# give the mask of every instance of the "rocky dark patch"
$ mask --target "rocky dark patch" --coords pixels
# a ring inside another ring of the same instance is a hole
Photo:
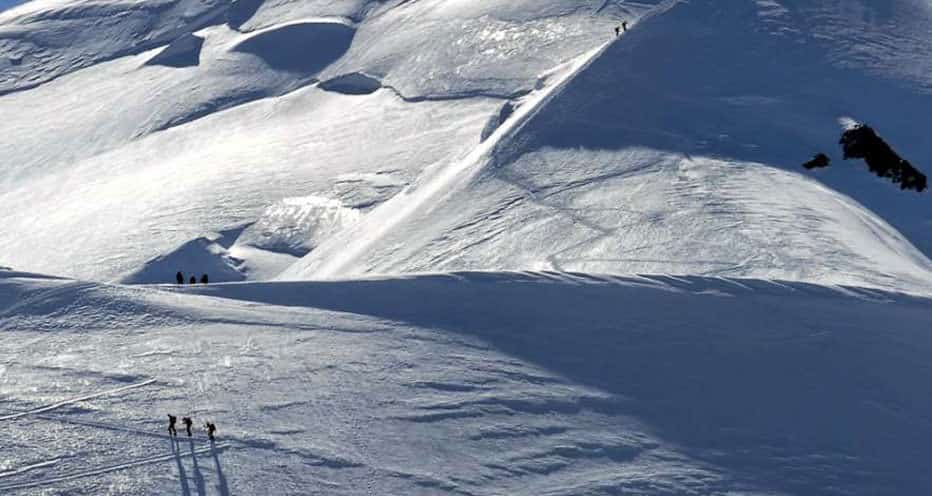
[[[839,142],[842,146],[845,159],[864,159],[871,171],[880,177],[889,178],[893,183],[898,184],[902,190],[914,190],[922,193],[927,187],[927,177],[899,155],[869,126],[860,124],[844,132]]]

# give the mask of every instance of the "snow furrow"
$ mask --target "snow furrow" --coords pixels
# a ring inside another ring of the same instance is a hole
[[[41,407],[26,411],[0,417],[0,421],[15,420],[21,418],[46,412],[79,402],[87,400],[110,395],[126,391],[143,387],[156,382],[156,379],[151,379],[142,382],[104,391],[69,399]]]

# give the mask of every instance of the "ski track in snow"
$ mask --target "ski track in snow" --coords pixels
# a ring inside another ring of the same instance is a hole
[[[155,383],[157,379],[151,379],[139,383],[77,397],[65,400],[30,410],[4,416],[0,416],[0,421],[6,421],[13,420],[50,411],[79,402],[101,397],[115,394],[143,387]]]

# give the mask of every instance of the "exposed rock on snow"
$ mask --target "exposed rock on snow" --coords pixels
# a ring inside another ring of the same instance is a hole
[[[884,141],[876,133],[872,128],[866,125],[859,125],[844,132],[840,140],[844,153],[844,159],[859,158],[864,159],[871,171],[880,177],[889,178],[894,184],[899,184],[901,189],[922,192],[927,188],[927,177],[903,159]]]
[[[818,168],[824,168],[830,166],[830,158],[826,154],[822,153],[818,153],[810,160],[803,164],[803,168],[810,170]]]

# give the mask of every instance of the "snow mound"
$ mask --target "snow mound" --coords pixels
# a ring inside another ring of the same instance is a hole
[[[185,243],[172,251],[146,262],[142,267],[119,278],[122,284],[174,284],[177,272],[182,272],[186,284],[191,276],[199,280],[202,274],[208,274],[210,282],[228,282],[245,280],[244,274],[237,269],[241,261],[231,257],[223,243],[223,236],[197,238]]]
[[[232,4],[228,18],[228,23],[235,29],[246,32],[262,29],[283,22],[291,22],[312,17],[323,17],[342,18],[355,21],[361,21],[369,10],[387,4],[391,5],[399,2],[390,2],[367,0],[235,0]]]
[[[308,75],[316,74],[341,57],[349,49],[356,31],[352,26],[336,21],[326,22],[298,22],[272,27],[249,35],[243,40],[232,47],[234,51],[255,55],[273,69],[283,71]]]

